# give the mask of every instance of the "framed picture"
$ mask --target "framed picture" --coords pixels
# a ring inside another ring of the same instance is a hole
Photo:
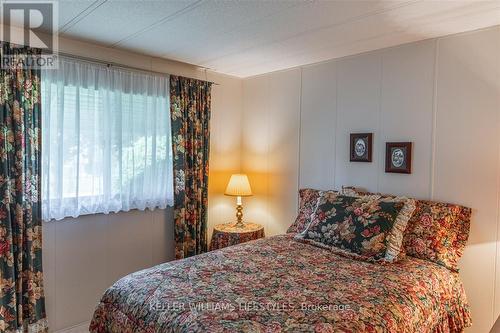
[[[350,134],[350,162],[372,162],[372,143],[373,133],[356,133],[354,134]]]
[[[412,142],[386,142],[386,153],[385,172],[390,173],[399,173],[410,174],[411,172]]]

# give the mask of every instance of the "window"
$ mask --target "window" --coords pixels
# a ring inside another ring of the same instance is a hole
[[[58,70],[43,70],[42,75],[42,212],[43,220],[60,219],[70,216],[74,217],[85,214],[106,213],[133,209],[164,208],[173,203],[173,191],[169,91],[169,79],[165,76],[135,72],[68,58],[61,58]]]

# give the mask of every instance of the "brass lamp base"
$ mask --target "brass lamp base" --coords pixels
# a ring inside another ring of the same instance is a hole
[[[237,209],[236,215],[237,221],[234,225],[234,227],[240,228],[244,228],[245,226],[244,222],[243,221],[243,208],[241,203],[238,203],[237,206],[236,211]]]

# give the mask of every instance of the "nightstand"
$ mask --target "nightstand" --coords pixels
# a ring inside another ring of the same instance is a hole
[[[225,247],[242,243],[257,239],[264,237],[264,228],[262,225],[253,223],[245,223],[243,228],[239,227],[235,227],[235,223],[228,223],[226,224],[219,224],[215,226],[212,237],[210,246],[210,250],[220,249]]]

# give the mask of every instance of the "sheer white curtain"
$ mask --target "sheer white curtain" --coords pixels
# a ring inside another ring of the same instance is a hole
[[[69,58],[61,58],[58,70],[43,70],[42,75],[42,209],[44,220],[59,219],[86,214],[126,211],[131,209],[162,208],[173,204],[173,193],[169,85],[169,77],[126,70]]]

